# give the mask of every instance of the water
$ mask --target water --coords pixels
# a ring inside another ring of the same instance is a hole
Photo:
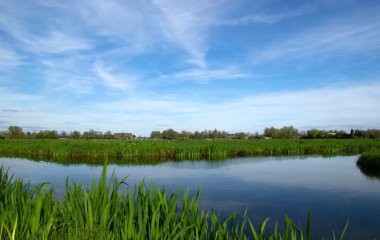
[[[202,187],[201,204],[207,209],[214,208],[220,211],[222,217],[237,211],[242,214],[247,208],[250,219],[257,224],[261,222],[267,217],[271,218],[272,228],[276,219],[283,220],[285,213],[294,220],[305,224],[309,210],[312,217],[312,233],[319,233],[329,240],[332,236],[332,230],[339,234],[348,220],[349,226],[345,239],[375,239],[380,237],[380,180],[363,175],[355,164],[357,156],[325,158],[321,157],[243,158],[218,161],[196,161],[168,162],[156,165],[144,165],[140,166],[124,165],[109,165],[108,175],[114,170],[119,178],[129,175],[127,181],[130,187],[144,179],[148,184],[151,180],[158,186],[167,186],[169,190],[185,189],[189,188],[191,193],[195,195],[198,188]],[[63,165],[45,162],[39,162],[23,159],[0,158],[0,164],[8,167],[15,176],[25,179],[33,183],[48,182],[57,187],[57,195],[61,194],[67,178],[88,184],[93,177],[100,177],[102,166],[91,166],[83,164],[75,165]]]

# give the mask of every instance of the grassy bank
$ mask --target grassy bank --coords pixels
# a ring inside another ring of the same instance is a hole
[[[62,159],[74,161],[79,161],[85,159],[101,162],[106,158],[111,162],[120,162],[137,161],[140,159],[153,159],[156,161],[190,159],[217,159],[233,157],[256,156],[302,155],[314,154],[323,155],[344,155],[359,154],[365,151],[373,149],[380,149],[380,141],[367,139],[325,140],[168,140],[55,140],[23,140],[0,140],[0,155],[8,157],[23,157],[35,159],[49,159],[58,161]]]
[[[367,151],[362,154],[359,158],[357,162],[358,166],[362,168],[372,169],[380,171],[380,149],[372,149],[374,150]]]
[[[32,186],[12,177],[1,166],[0,171],[0,239],[145,239],[301,239],[310,239],[310,216],[303,231],[301,226],[293,223],[289,218],[285,217],[283,230],[279,231],[277,226],[270,232],[266,230],[267,219],[256,229],[245,215],[240,219],[235,214],[225,219],[220,219],[214,211],[207,212],[199,207],[200,190],[196,196],[190,196],[186,191],[181,198],[180,192],[170,194],[164,189],[155,188],[153,184],[148,188],[143,182],[132,190],[118,191],[119,186],[125,183],[125,179],[118,181],[113,174],[109,180],[106,180],[106,166],[99,181],[93,181],[91,187],[85,187],[74,182],[66,184],[66,188],[61,199],[55,199],[54,190],[43,184]],[[347,224],[342,233],[343,237]]]

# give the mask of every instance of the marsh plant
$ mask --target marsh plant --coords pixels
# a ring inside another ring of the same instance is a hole
[[[380,171],[380,149],[372,149],[374,150],[367,151],[362,154],[359,158],[357,162],[357,164],[360,168],[364,168],[374,170]]]
[[[267,227],[269,219],[264,220],[261,225],[255,227],[245,213],[241,218],[234,214],[223,220],[214,210],[206,211],[199,205],[200,189],[195,196],[190,196],[189,191],[169,193],[166,188],[158,188],[151,184],[148,188],[144,181],[132,189],[120,190],[120,186],[126,184],[126,178],[118,180],[114,174],[107,180],[107,167],[105,166],[99,181],[92,180],[92,184],[88,187],[72,182],[67,181],[65,191],[59,199],[55,199],[54,189],[45,183],[33,185],[14,178],[6,169],[0,167],[0,239],[310,239],[310,230],[311,224],[309,215],[305,229],[285,216],[284,224],[279,227],[277,223],[270,232]],[[339,238],[342,239],[347,228],[347,224]]]
[[[148,160],[152,160],[156,162],[168,160],[176,160],[223,159],[232,157],[263,156],[302,155],[318,154],[319,155],[347,155],[358,154],[371,149],[380,148],[380,141],[372,139],[344,139],[338,140],[334,139],[312,140],[280,140],[276,139],[268,140],[82,140],[58,140],[36,139],[13,139],[13,140],[0,140],[0,155],[8,157],[23,157],[42,160],[50,160],[75,163],[85,160],[100,164],[104,164],[104,159],[108,159],[111,162],[125,163],[129,162],[136,163]]]

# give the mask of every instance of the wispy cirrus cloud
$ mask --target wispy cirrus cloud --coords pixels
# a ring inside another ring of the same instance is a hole
[[[378,40],[380,37],[380,26],[379,22],[380,18],[371,11],[367,11],[368,18],[361,18],[357,16],[353,16],[331,20],[292,36],[280,42],[275,42],[270,46],[257,50],[252,53],[252,62],[256,64],[281,59],[293,60],[313,56],[313,57],[332,58],[338,56],[344,56],[358,54],[372,54],[380,49],[380,44]]]
[[[91,65],[92,65],[92,60],[88,60],[87,57],[75,56],[68,56],[61,58],[45,58],[39,62],[43,71],[43,75],[45,82],[43,91],[48,94],[52,93],[65,93],[81,95],[86,95],[90,94],[94,92],[95,77],[88,73]]]
[[[96,62],[93,67],[94,71],[106,86],[113,88],[115,88],[121,90],[125,90],[133,88],[133,84],[137,79],[137,77],[131,74],[127,76],[125,73],[122,75],[111,73],[111,70],[107,69],[101,62]]]
[[[192,81],[198,83],[207,83],[211,81],[215,81],[237,79],[252,77],[247,73],[233,66],[221,68],[196,68],[172,74],[166,75],[161,75],[158,80],[164,81],[175,82],[177,83],[183,81]]]
[[[20,112],[20,110],[12,109],[2,109],[3,112],[10,112],[15,113]]]
[[[315,4],[308,4],[301,6],[297,8],[289,9],[285,9],[280,12],[274,13],[261,13],[259,12],[234,19],[226,20],[221,21],[220,24],[231,25],[251,24],[262,23],[267,24],[271,24],[279,22],[286,19],[301,16],[310,13],[319,9],[319,7],[317,3],[313,3]],[[263,11],[259,9],[258,9],[258,11]]]
[[[254,96],[237,97],[229,100],[223,98],[217,103],[205,102],[198,97],[188,98],[180,94],[174,95],[160,95],[154,94],[128,97],[124,99],[114,100],[97,104],[93,109],[87,110],[97,122],[101,122],[107,118],[113,119],[114,124],[122,127],[126,121],[141,133],[148,135],[152,129],[157,129],[157,122],[164,123],[170,127],[179,130],[195,130],[215,128],[231,131],[262,131],[265,127],[272,126],[281,127],[285,125],[293,125],[302,129],[311,126],[318,128],[324,128],[330,126],[336,129],[346,129],[369,126],[376,128],[380,127],[378,123],[380,116],[377,105],[380,100],[380,84],[376,82],[369,82],[364,86],[346,83],[346,87],[335,85],[317,89],[265,93]]]
[[[270,1],[228,0],[208,0],[195,2],[151,0],[135,1],[111,0],[56,1],[38,0],[34,1],[4,0],[0,2],[0,109],[17,110],[21,112],[0,111],[7,121],[28,126],[62,126],[81,129],[113,130],[127,128],[144,134],[162,123],[177,129],[197,130],[216,127],[220,129],[250,131],[251,126],[278,125],[292,124],[296,126],[376,126],[379,119],[374,103],[380,101],[374,91],[378,89],[380,38],[379,4],[369,1],[342,0],[334,1],[319,0],[300,4],[278,0]],[[327,85],[342,80],[346,87]],[[290,62],[297,70],[293,72],[289,70]],[[340,66],[354,64],[358,69]],[[361,69],[360,61],[368,63]],[[261,76],[260,85],[254,80]],[[66,122],[79,123],[77,127]],[[355,102],[356,96],[364,96]]]
[[[53,8],[45,8],[43,4],[36,2],[37,6],[33,6],[30,2],[26,4],[16,1],[10,4],[5,1],[0,5],[2,7],[3,11],[0,17],[0,27],[6,31],[17,43],[16,46],[23,51],[37,54],[44,53],[48,53],[55,54],[90,49],[93,45],[79,32],[73,31],[67,26],[75,24],[70,19],[66,18],[64,23],[59,21],[55,18],[52,18],[51,13],[59,13]],[[28,8],[34,9],[38,6],[45,11],[41,11],[37,14]]]
[[[73,113],[66,107],[58,107],[67,114],[63,115],[44,111],[43,108],[35,112],[14,113],[25,116],[18,123],[22,125],[44,124],[48,127],[57,122],[67,126],[66,122],[81,123],[71,127],[76,128],[108,130],[111,123],[114,127],[110,130],[119,131],[130,129],[144,135],[149,135],[151,130],[168,126],[177,130],[195,130],[215,128],[231,131],[262,131],[265,127],[272,126],[280,127],[284,125],[293,125],[300,128],[311,126],[318,128],[324,128],[331,125],[336,129],[342,129],[371,126],[379,129],[380,112],[377,105],[380,100],[380,85],[377,81],[361,85],[348,83],[343,87],[337,85],[327,86],[323,88],[305,90],[264,93],[258,95],[237,97],[233,99],[220,99],[219,103],[205,102],[200,97],[186,98],[180,94],[174,95],[146,94],[129,96],[119,99],[111,99],[90,105],[86,104],[75,107],[80,114]],[[14,109],[22,109],[16,104],[9,104]],[[165,126],[157,126],[157,123],[165,123]],[[9,121],[11,117],[3,120]],[[3,101],[6,105],[9,101]],[[13,113],[7,111],[8,115]]]
[[[13,50],[9,48],[4,48],[6,47],[1,46],[1,42],[0,45],[0,70],[6,70],[10,68],[14,68],[19,66],[22,64],[23,58],[22,56]]]
[[[192,4],[183,2],[173,1],[164,1],[156,0],[154,2],[162,12],[162,15],[159,20],[160,25],[163,32],[168,39],[176,43],[180,47],[184,48],[188,53],[190,57],[188,62],[201,67],[206,67],[205,57],[206,53],[208,47],[206,43],[206,31],[210,23],[210,15],[212,18],[212,13],[206,14],[206,10],[210,9],[210,2],[206,1],[201,3]]]
[[[65,33],[61,32],[54,31],[45,36],[35,36],[31,39],[25,38],[19,40],[23,42],[27,50],[36,53],[49,53],[54,54],[79,51],[91,49],[92,45],[89,41],[77,36],[71,36]]]

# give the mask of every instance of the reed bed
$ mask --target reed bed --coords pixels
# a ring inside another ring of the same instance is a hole
[[[310,239],[310,229],[311,224],[309,215],[304,232],[301,224],[296,224],[286,216],[282,230],[276,224],[273,231],[268,231],[267,225],[269,218],[256,228],[245,214],[240,219],[236,213],[225,219],[221,219],[214,211],[206,211],[199,205],[200,191],[194,196],[190,196],[188,191],[183,192],[182,198],[180,190],[171,194],[165,189],[156,188],[152,183],[148,188],[144,182],[132,189],[120,191],[119,187],[125,183],[125,178],[118,180],[114,174],[107,180],[106,175],[107,169],[105,165],[101,178],[97,181],[93,180],[91,186],[87,187],[73,182],[66,182],[66,189],[61,199],[55,199],[54,189],[43,183],[33,186],[18,179],[14,179],[4,168],[0,166],[0,239],[123,239],[256,239]],[[348,225],[347,223],[339,238],[343,238]]]
[[[380,149],[380,141],[369,139],[345,139],[338,140],[334,139],[322,140],[47,140],[33,139],[25,140],[17,139],[15,140],[0,140],[0,155],[8,157],[22,157],[34,159],[48,159],[58,161],[70,161],[74,162],[86,159],[94,162],[101,163],[106,159],[112,162],[137,162],[140,160],[152,160],[156,161],[192,159],[220,159],[234,157],[260,156],[303,155],[317,154],[320,155],[348,155],[359,154],[372,149]]]
[[[380,171],[380,149],[372,149],[374,150],[367,151],[362,154],[361,155],[358,160],[357,163],[358,166],[362,168],[372,169],[375,170]]]

